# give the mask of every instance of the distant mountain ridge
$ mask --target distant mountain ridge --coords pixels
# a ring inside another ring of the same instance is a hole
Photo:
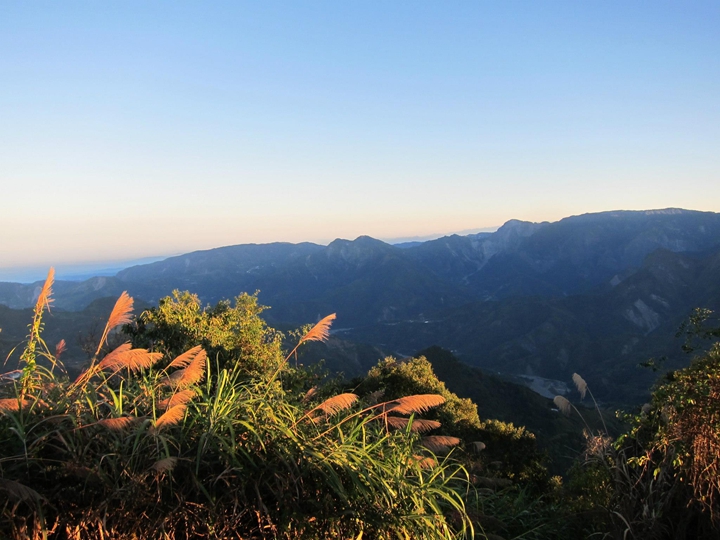
[[[630,386],[637,386],[636,355],[663,353],[672,343],[671,335],[694,306],[720,307],[720,213],[669,209],[644,211],[616,211],[572,216],[556,222],[532,223],[512,219],[492,233],[457,235],[397,247],[363,235],[353,241],[338,239],[326,246],[309,243],[247,244],[194,252],[123,270],[115,276],[55,284],[56,308],[79,311],[98,298],[117,295],[123,291],[152,304],[175,289],[190,290],[209,303],[258,290],[261,303],[271,306],[266,317],[273,323],[304,324],[335,311],[338,315],[336,326],[348,338],[402,352],[438,345],[452,350],[464,361],[487,369],[565,379],[579,369],[609,389],[620,374]],[[16,309],[32,305],[40,286],[0,283],[0,303]]]
[[[480,233],[463,236],[453,235],[398,248],[363,235],[352,241],[338,239],[326,246],[310,243],[243,244],[193,252],[152,263],[134,266],[121,271],[114,277],[92,278],[83,282],[64,282],[56,288],[57,305],[66,309],[81,309],[105,290],[112,296],[118,287],[129,287],[147,300],[154,301],[176,288],[191,288],[210,302],[233,296],[242,291],[260,289],[262,294],[274,295],[280,279],[299,279],[314,293],[364,279],[368,269],[376,271],[384,265],[397,265],[396,269],[431,276],[434,280],[454,287],[456,293],[476,299],[494,299],[525,294],[566,295],[589,291],[639,268],[647,255],[660,247],[675,252],[699,252],[720,245],[720,214],[677,209],[642,211],[613,211],[568,217],[556,222],[533,223],[511,219],[494,233]],[[17,308],[32,306],[38,285],[0,283],[0,303]],[[307,297],[301,287],[294,287],[294,297]],[[312,286],[321,277],[329,282]]]

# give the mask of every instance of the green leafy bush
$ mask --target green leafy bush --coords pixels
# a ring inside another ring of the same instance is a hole
[[[148,348],[161,352],[167,357],[174,357],[194,346],[201,345],[211,358],[217,358],[222,367],[231,362],[240,362],[242,371],[253,377],[265,375],[277,369],[283,361],[282,348],[282,334],[268,326],[260,316],[265,308],[258,304],[256,295],[242,294],[235,299],[234,305],[227,301],[221,301],[214,306],[203,307],[197,295],[175,290],[171,295],[160,300],[158,307],[144,311],[133,324],[126,327],[126,332],[131,336],[134,346]]]

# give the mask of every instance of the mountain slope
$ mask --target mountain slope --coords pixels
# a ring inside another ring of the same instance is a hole
[[[432,313],[428,322],[407,321],[397,324],[378,324],[346,330],[342,334],[353,340],[369,342],[388,349],[407,352],[437,345],[450,349],[464,362],[494,371],[569,381],[573,372],[581,372],[602,399],[610,401],[638,401],[643,399],[656,375],[648,370],[638,369],[638,363],[653,357],[668,356],[668,368],[679,367],[688,361],[673,334],[697,306],[720,310],[720,248],[706,253],[682,254],[659,249],[647,257],[641,269],[620,283],[601,294],[560,297],[513,297],[495,301],[470,302],[462,306]]]
[[[125,289],[137,299],[155,303],[174,289],[191,290],[207,303],[258,290],[260,302],[273,308],[264,313],[270,323],[296,325],[313,322],[330,313],[337,313],[336,330],[349,339],[405,354],[436,344],[456,351],[463,361],[491,370],[567,381],[573,371],[582,371],[604,400],[639,400],[654,375],[635,366],[650,356],[669,356],[670,367],[685,362],[672,335],[694,307],[720,307],[720,214],[671,209],[658,211],[620,211],[574,216],[552,223],[533,223],[511,220],[495,232],[463,236],[454,235],[427,242],[398,247],[364,236],[351,241],[339,239],[326,246],[308,243],[231,246],[192,253],[126,269],[113,278],[95,278],[82,282],[58,282],[55,287],[56,309],[79,310],[101,297],[115,297]],[[31,307],[42,284],[0,284],[0,302],[15,308]]]

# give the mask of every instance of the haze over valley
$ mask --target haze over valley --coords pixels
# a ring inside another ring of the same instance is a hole
[[[633,403],[644,399],[656,374],[637,365],[651,358],[668,357],[665,369],[676,368],[687,362],[675,333],[696,307],[720,308],[720,214],[675,209],[644,211],[617,211],[575,216],[551,223],[534,223],[511,220],[494,232],[450,236],[428,241],[391,245],[364,235],[353,240],[338,239],[325,246],[312,243],[247,244],[199,251],[125,269],[112,276],[100,276],[77,282],[59,280],[55,286],[55,309],[81,314],[125,290],[149,306],[177,289],[195,292],[206,305],[258,290],[260,303],[271,307],[263,316],[272,324],[287,327],[313,323],[329,313],[338,313],[334,338],[373,347],[378,358],[384,352],[408,356],[433,345],[451,350],[462,362],[530,384],[546,379],[568,382],[572,373],[582,372],[602,400]],[[0,283],[0,303],[13,310],[31,308],[41,287],[37,284]],[[361,362],[336,353],[331,367],[350,376],[362,374],[379,359],[370,355]],[[2,353],[7,353],[22,336],[20,330],[11,338],[7,331],[1,337]]]

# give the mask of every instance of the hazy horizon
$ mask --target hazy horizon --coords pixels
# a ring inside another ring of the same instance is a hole
[[[32,283],[44,279],[50,266],[55,269],[56,279],[72,281],[81,281],[91,277],[112,276],[121,270],[132,266],[150,263],[193,252],[246,244],[281,243],[285,240],[271,240],[267,242],[240,242],[229,244],[218,244],[169,253],[157,253],[140,257],[123,259],[60,261],[62,262],[48,261],[33,265],[0,266],[0,282]],[[469,235],[484,232],[496,232],[504,223],[498,226],[474,228],[423,235],[417,235],[397,237],[377,237],[377,239],[392,245],[414,242],[423,242],[453,235]],[[633,211],[653,213],[678,210],[683,211],[697,212],[699,210],[686,208],[669,207],[663,208],[633,210],[621,209],[604,210],[599,213],[607,213]],[[298,243],[307,242],[325,246],[336,240],[354,240],[361,236],[373,236],[363,234],[346,238],[340,237],[319,240],[305,239],[289,243]],[[575,217],[582,214],[572,214],[561,218]],[[551,222],[559,220],[541,220],[545,222]]]
[[[600,3],[460,2],[451,4],[319,3],[305,4],[218,2],[203,4],[121,2],[0,2],[0,190],[4,203],[0,217],[0,268],[68,265],[86,261],[125,261],[244,243],[328,241],[365,235],[381,238],[425,237],[500,225],[510,219],[551,222],[570,215],[618,209],[685,208],[704,211],[720,211],[720,6],[715,2],[632,4],[617,1]]]
[[[0,282],[31,283],[45,279],[50,266],[55,269],[56,279],[74,281],[78,281],[97,276],[112,276],[121,270],[135,265],[146,264],[185,254],[196,250],[187,250],[189,251],[159,254],[137,258],[123,259],[66,261],[59,264],[52,261],[48,261],[42,264],[28,265],[0,266]],[[493,232],[500,227],[484,227],[420,236],[412,236],[378,239],[390,244],[401,244],[407,242],[423,242],[454,234],[465,235],[481,232]],[[326,245],[336,239],[318,241],[304,240],[321,245]],[[227,247],[226,245],[214,245],[207,247],[200,248],[200,250]]]

